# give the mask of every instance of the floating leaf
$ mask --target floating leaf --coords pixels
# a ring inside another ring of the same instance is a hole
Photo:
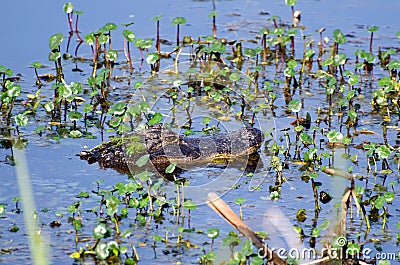
[[[49,38],[49,46],[51,50],[55,50],[58,49],[58,48],[63,40],[63,38],[64,38],[62,33],[58,33],[53,35]]]
[[[48,57],[50,61],[55,61],[61,57],[61,53],[59,52],[50,52]]]
[[[190,200],[185,200],[183,205],[185,209],[192,210],[196,209],[197,205],[194,203],[193,202],[193,201],[189,199]]]
[[[66,3],[65,3],[63,7],[64,12],[67,13],[68,13],[68,14],[73,12],[74,8],[73,4],[70,2]]]
[[[345,35],[338,29],[337,29],[333,31],[333,37],[334,41],[338,43],[339,44],[344,44],[346,41]]]
[[[116,115],[120,115],[124,114],[126,110],[126,105],[128,105],[124,102],[118,102],[113,105],[109,111],[110,114]]]
[[[244,198],[235,198],[234,200],[236,204],[241,205],[246,202],[246,199]]]
[[[102,28],[102,30],[107,31],[107,32],[110,31],[115,30],[119,27],[114,23],[109,23],[105,24]]]
[[[328,219],[326,219],[323,223],[318,226],[319,229],[322,230],[326,230],[328,229],[330,224],[330,220]]]
[[[41,63],[37,61],[36,61],[32,63],[31,64],[32,67],[37,69],[42,67]]]
[[[343,134],[335,130],[331,130],[333,131],[328,132],[327,137],[330,143],[331,142],[342,142],[343,138]]]
[[[384,197],[386,202],[389,203],[393,202],[394,198],[394,193],[391,191],[386,192],[384,193]]]
[[[146,58],[146,63],[151,64],[149,65],[156,63],[159,59],[159,57],[157,53],[150,53]]]
[[[78,130],[72,130],[71,132],[70,130],[69,136],[72,138],[81,138],[83,134]]]
[[[14,117],[16,118],[14,118],[17,125],[17,126],[22,127],[23,127],[27,126],[28,122],[28,117],[27,117],[23,114],[19,114]]]
[[[122,32],[122,34],[127,41],[129,42],[133,42],[135,38],[135,35],[131,30],[125,29]]]
[[[314,237],[318,237],[320,234],[320,229],[318,228],[314,228],[313,227],[311,236]]]
[[[208,229],[207,234],[207,236],[213,239],[217,238],[219,236],[220,230],[217,228],[210,228],[212,229]]]
[[[285,4],[289,6],[294,6],[297,2],[297,0],[285,0]]]
[[[162,12],[161,14],[152,18],[153,21],[159,21],[164,15]]]
[[[245,48],[244,51],[244,55],[248,57],[255,57],[257,54],[255,50],[250,48]]]
[[[176,25],[185,24],[186,23],[186,19],[183,17],[176,17],[172,19],[171,23],[172,25]]]
[[[20,85],[16,84],[14,84],[12,83],[11,85],[7,86],[7,94],[8,96],[13,98],[18,97],[21,93],[21,89]]]
[[[95,251],[98,258],[103,260],[107,258],[109,256],[110,252],[110,250],[108,244],[104,242],[99,242],[96,247]]]
[[[95,239],[99,239],[103,238],[108,234],[109,234],[108,228],[107,228],[106,224],[102,223],[98,223],[93,229],[93,236]]]
[[[371,32],[376,32],[380,29],[379,28],[378,26],[372,26],[367,28],[367,32],[373,33]]]
[[[168,175],[169,174],[173,173],[176,167],[177,163],[175,162],[171,163],[165,170],[165,171]]]
[[[139,167],[141,167],[145,165],[149,160],[150,154],[147,154],[142,156],[136,161],[136,165]]]
[[[208,16],[210,18],[215,17],[218,13],[218,11],[216,10],[212,11],[211,11]]]
[[[72,121],[77,121],[81,119],[83,115],[78,111],[70,111],[68,114],[68,118]]]
[[[302,106],[302,104],[299,99],[294,99],[290,101],[288,105],[288,109],[295,113],[299,112]]]
[[[77,219],[74,219],[72,223],[75,230],[78,231],[82,228],[82,224],[81,220]]]
[[[148,122],[148,125],[152,126],[151,125],[159,124],[162,120],[163,117],[161,113],[156,112],[153,116]]]
[[[90,33],[86,35],[85,38],[85,42],[89,45],[94,45],[95,41],[95,37],[93,33]]]

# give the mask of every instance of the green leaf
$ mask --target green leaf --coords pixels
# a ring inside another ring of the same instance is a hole
[[[233,236],[229,235],[231,236],[225,237],[223,240],[223,244],[221,245],[226,246],[236,246],[240,244],[240,238],[236,237],[238,236]]]
[[[312,235],[310,236],[314,237],[318,237],[320,234],[320,229],[318,228],[313,228],[312,231]]]
[[[241,205],[246,202],[246,199],[244,198],[235,198],[234,200],[236,204]]]
[[[330,220],[328,219],[326,220],[320,225],[317,227],[321,230],[326,230],[328,229],[330,224]]]
[[[107,234],[109,234],[108,228],[107,228],[106,224],[102,223],[98,223],[93,229],[93,237],[96,239],[100,239],[106,237]]]
[[[102,260],[104,260],[108,257],[110,253],[110,249],[107,243],[103,242],[99,242],[96,247],[95,251],[98,258]]]
[[[311,136],[305,132],[302,132],[300,135],[300,139],[303,143],[304,144],[309,145],[313,143],[313,140]]]
[[[394,198],[394,192],[390,191],[384,193],[384,197],[386,202],[389,203],[393,202]]]
[[[192,210],[196,209],[197,205],[195,203],[194,204],[192,200],[188,199],[189,200],[185,200],[183,205],[185,209]]]
[[[242,246],[241,253],[245,256],[247,257],[253,254],[253,250],[251,242],[248,240],[246,240],[243,244]]]
[[[400,68],[400,61],[399,61],[395,59],[393,60],[391,60],[388,65],[389,66],[387,66],[389,70],[392,70]]]
[[[23,127],[27,126],[28,122],[28,117],[27,117],[23,114],[19,114],[14,117],[14,118],[17,125],[17,126],[22,127]]]
[[[98,36],[98,41],[100,45],[102,45],[108,42],[109,41],[109,37],[108,35],[100,34],[102,35]]]
[[[141,167],[145,165],[149,160],[150,154],[147,154],[142,156],[136,161],[136,165],[139,167]]]
[[[127,105],[125,102],[118,102],[113,105],[109,111],[110,114],[117,115],[123,115],[125,113]]]
[[[83,134],[78,130],[72,130],[71,132],[70,130],[69,136],[72,138],[81,138]]]
[[[378,196],[373,202],[372,200],[373,205],[378,209],[381,209],[382,208],[385,201],[384,197],[382,196]]]
[[[381,159],[385,159],[389,158],[390,154],[391,156],[391,151],[387,146],[383,145],[380,146],[375,150],[380,160]]]
[[[185,24],[186,23],[186,19],[183,17],[176,17],[172,19],[171,23],[172,25],[176,25]]]
[[[210,123],[211,119],[211,118],[207,116],[203,118],[202,123],[206,125],[208,125]]]
[[[208,228],[207,235],[207,236],[213,239],[217,238],[219,236],[220,230],[217,228],[210,228],[209,230]]]
[[[331,130],[333,131],[328,132],[327,137],[330,143],[331,142],[342,142],[343,138],[343,134],[335,130]]]
[[[239,80],[240,80],[240,74],[235,72],[233,74],[232,72],[229,76],[229,80],[233,81],[234,82],[235,82]]]
[[[0,73],[3,73],[8,76],[12,76],[13,73],[12,70],[1,65],[0,66]]]
[[[81,119],[83,115],[78,111],[70,111],[68,114],[68,118],[72,121],[77,121]]]
[[[244,51],[244,55],[248,57],[255,57],[257,54],[255,50],[250,48],[245,48]]]
[[[37,69],[42,67],[41,63],[37,61],[36,61],[32,63],[31,64],[32,67]]]
[[[102,28],[105,32],[109,32],[110,31],[115,30],[119,27],[114,23],[109,23],[105,24]]]
[[[289,6],[294,6],[297,2],[297,0],[285,0],[285,4]]]
[[[305,54],[306,58],[310,58],[314,56],[315,52],[314,50],[308,49],[307,50]]]
[[[18,97],[21,93],[21,89],[20,85],[12,83],[11,85],[7,86],[7,94],[8,96],[13,98]]]
[[[344,65],[346,63],[347,57],[344,53],[338,53],[340,54],[336,54],[333,58],[334,65],[337,66]]]
[[[74,8],[73,4],[70,2],[66,3],[65,3],[63,7],[64,12],[67,13],[68,13],[68,14],[73,12]]]
[[[212,11],[211,11],[208,16],[210,18],[211,18],[217,15],[218,13],[218,11],[216,10]]]
[[[59,52],[50,52],[48,57],[50,61],[55,61],[61,57],[61,53]]]
[[[76,231],[79,231],[81,229],[82,225],[81,220],[77,219],[74,219],[72,223],[73,223],[73,226]]]
[[[294,99],[290,101],[288,105],[288,109],[295,113],[299,112],[302,106],[302,104],[299,99]]]
[[[49,38],[49,46],[51,50],[57,50],[63,40],[63,38],[64,38],[62,33],[58,33],[53,35]]]
[[[158,235],[154,235],[156,236],[153,236],[154,241],[159,242],[163,241],[162,240],[162,237]]]
[[[5,205],[4,204],[0,204],[0,216],[4,215],[5,213]]]
[[[338,29],[337,29],[333,31],[333,37],[334,41],[338,43],[338,44],[342,44],[346,43],[346,39],[344,34]]]
[[[380,29],[379,28],[378,26],[372,26],[367,28],[367,32],[372,33],[372,32],[376,32]]]
[[[157,53],[150,53],[146,58],[146,63],[151,65],[152,64],[156,63],[159,59],[159,57]]]
[[[161,122],[163,117],[161,113],[156,112],[152,118],[148,121],[148,125],[152,126],[151,125],[159,124]]]
[[[354,243],[349,243],[347,246],[347,253],[349,253],[351,255],[359,255],[360,253],[361,248],[358,244]]]
[[[287,62],[287,66],[288,68],[292,68],[292,69],[296,67],[297,65],[297,61],[292,59]]]
[[[357,194],[362,195],[364,193],[365,189],[358,184],[357,183],[354,189],[354,192]]]
[[[118,207],[120,203],[120,200],[115,196],[110,196],[110,197],[106,199],[106,204],[107,208],[106,209],[107,215],[112,216],[118,212]]]
[[[116,61],[118,57],[118,52],[115,50],[108,50],[106,54],[107,54],[107,58],[111,61]]]
[[[154,20],[155,22],[160,20],[164,15],[162,12],[161,14],[152,18],[153,22]]]
[[[177,163],[175,162],[171,163],[165,170],[166,173],[168,174],[173,173],[176,167]]]
[[[93,33],[90,33],[86,35],[85,38],[85,42],[89,45],[94,45],[95,41],[95,37]]]
[[[133,42],[135,38],[135,35],[131,30],[125,29],[122,32],[122,34],[127,41],[129,42]]]
[[[54,110],[54,103],[51,101],[46,102],[44,105],[44,109],[45,107],[46,112],[52,112],[50,111]]]

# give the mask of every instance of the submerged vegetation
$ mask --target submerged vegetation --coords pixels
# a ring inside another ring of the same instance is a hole
[[[35,62],[31,64],[35,77],[35,90],[27,92],[22,87],[19,76],[6,66],[0,66],[1,102],[0,147],[11,150],[8,162],[14,164],[13,150],[25,148],[31,139],[42,138],[51,143],[63,143],[67,137],[78,141],[91,138],[94,146],[113,137],[121,137],[137,128],[163,123],[187,136],[219,132],[230,126],[254,126],[263,129],[266,139],[260,151],[261,163],[253,173],[240,168],[228,168],[228,175],[236,175],[228,188],[236,196],[229,203],[244,221],[263,217],[252,211],[266,204],[290,203],[289,209],[281,208],[292,227],[282,228],[277,224],[256,233],[271,248],[276,247],[272,232],[287,229],[295,231],[297,240],[317,253],[314,258],[320,262],[344,263],[348,260],[363,262],[379,261],[376,253],[388,253],[387,260],[399,260],[398,246],[400,242],[399,185],[400,154],[399,143],[400,62],[396,56],[398,48],[374,47],[374,38],[379,30],[377,26],[367,27],[364,46],[349,54],[348,36],[339,29],[333,30],[331,36],[325,35],[326,29],[307,29],[301,22],[301,13],[294,8],[297,1],[287,0],[288,12],[292,12],[292,21],[286,23],[277,16],[269,16],[266,25],[260,25],[259,33],[249,40],[227,40],[217,29],[218,13],[215,6],[205,19],[211,20],[209,36],[188,36],[182,27],[190,18],[176,17],[169,21],[161,13],[148,22],[155,25],[154,39],[135,36],[133,21],[119,26],[109,22],[87,34],[79,30],[79,19],[85,15],[70,3],[64,4],[69,30],[68,34],[58,33],[49,37],[49,59],[52,70],[44,68],[47,63]],[[144,155],[135,162],[138,170],[110,187],[103,186],[103,180],[94,181],[93,187],[81,187],[81,192],[64,205],[65,211],[42,213],[53,220],[46,225],[35,215],[34,222],[43,223],[38,230],[58,229],[60,235],[75,243],[75,247],[64,250],[74,264],[88,261],[131,264],[162,260],[208,264],[224,260],[232,264],[266,264],[265,256],[237,231],[223,231],[224,227],[210,227],[210,223],[198,221],[213,211],[207,208],[199,210],[199,202],[186,191],[196,181],[190,172],[169,182],[144,169],[149,162],[149,155]],[[0,204],[0,222],[10,228],[0,233],[1,240],[7,239],[10,233],[19,233],[19,224],[7,216],[21,212],[17,196],[13,201]],[[160,26],[176,27],[176,35],[170,41],[160,38]],[[2,247],[0,258],[7,260],[7,254],[18,255],[19,250],[10,246]],[[67,80],[65,69],[84,74],[81,80]],[[213,173],[199,174],[205,178],[209,174],[218,177],[224,169],[215,168]],[[179,165],[171,163],[164,172],[171,175]],[[286,253],[285,263],[294,264],[300,262]],[[261,203],[248,199],[246,193],[256,193]],[[335,249],[347,255],[329,255],[326,249]],[[123,40],[123,47],[116,47],[113,41],[118,38]],[[217,247],[226,247],[228,252],[218,254]],[[80,49],[89,49],[89,57],[80,53]],[[225,187],[218,187],[221,196],[226,193]],[[374,251],[364,256],[366,248]]]

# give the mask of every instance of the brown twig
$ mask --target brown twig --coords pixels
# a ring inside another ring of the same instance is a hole
[[[275,264],[280,265],[284,265],[287,263],[283,260],[257,236],[232,210],[217,194],[213,193],[209,193],[207,198],[208,198],[207,204],[211,208],[227,221],[230,224],[241,233],[248,238],[257,249],[263,250],[265,254],[267,259]]]

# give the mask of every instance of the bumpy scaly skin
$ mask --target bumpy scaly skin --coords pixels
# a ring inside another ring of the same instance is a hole
[[[237,131],[229,133],[222,133],[194,138],[180,136],[160,124],[149,126],[148,130],[138,131],[121,138],[116,138],[101,144],[91,150],[81,152],[80,157],[90,163],[98,162],[101,168],[113,168],[120,172],[129,172],[129,167],[135,164],[138,158],[146,154],[150,154],[150,159],[155,168],[159,170],[164,170],[170,163],[175,162],[180,166],[197,166],[201,164],[216,163],[225,163],[233,160],[237,158],[255,153],[262,143],[263,139],[262,132],[255,128],[242,128]]]

